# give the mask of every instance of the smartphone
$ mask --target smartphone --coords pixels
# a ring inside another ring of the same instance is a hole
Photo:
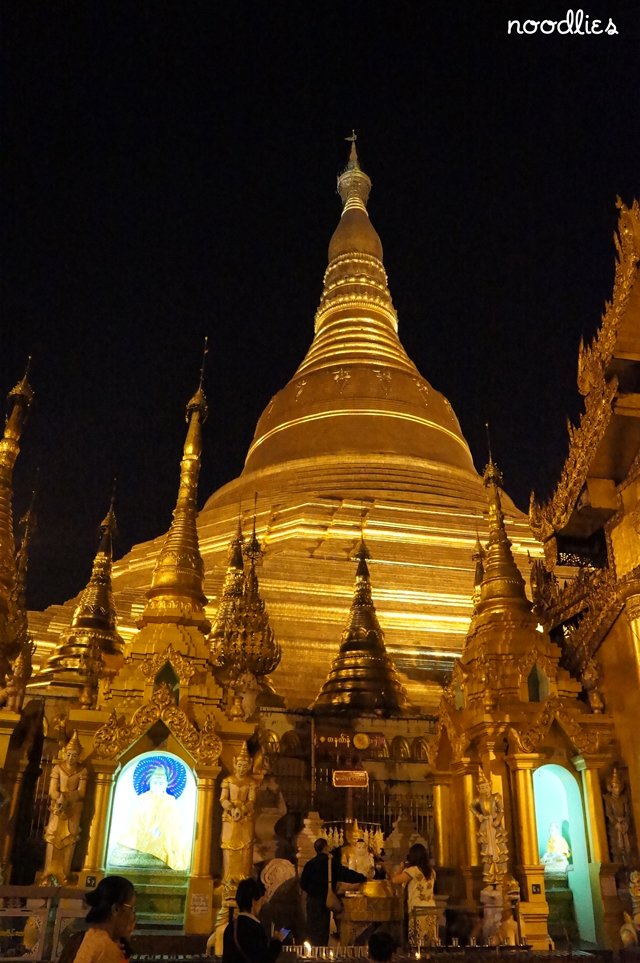
[[[291,929],[283,928],[281,928],[281,939],[283,943],[286,939],[287,939],[291,932]]]

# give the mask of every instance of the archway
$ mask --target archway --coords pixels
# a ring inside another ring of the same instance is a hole
[[[196,809],[196,785],[193,773],[180,758],[169,752],[153,751],[136,756],[125,765],[117,780],[114,793],[107,851],[107,869],[112,870],[174,874],[178,873],[186,875],[190,872]]]
[[[596,943],[595,923],[589,873],[587,845],[580,788],[573,774],[563,767],[555,764],[548,764],[536,770],[533,776],[539,855],[545,866],[545,879],[550,908],[550,930],[551,924],[552,894],[562,888],[564,877],[573,896],[573,904],[578,932],[581,941]]]

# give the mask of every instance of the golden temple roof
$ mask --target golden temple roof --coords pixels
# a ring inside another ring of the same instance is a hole
[[[200,551],[196,524],[198,483],[202,445],[202,427],[208,415],[208,407],[203,388],[203,368],[198,388],[186,407],[187,431],[180,468],[179,489],[172,522],[155,565],[151,587],[147,593],[147,601],[140,624],[155,621],[198,625],[205,634],[210,629],[203,610],[207,600],[203,591],[204,567]]]
[[[354,596],[339,652],[332,665],[329,674],[311,708],[338,711],[346,711],[390,715],[409,711],[411,707],[392,660],[386,651],[383,632],[379,623],[372,598],[370,577],[366,559],[371,557],[362,538],[360,545],[354,557],[358,560]]]
[[[274,397],[260,419],[245,464],[245,473],[299,459],[307,459],[338,452],[367,453],[374,451],[408,457],[428,458],[468,471],[474,471],[470,452],[450,403],[422,377],[398,338],[398,319],[387,284],[381,241],[369,218],[367,203],[372,181],[361,169],[353,140],[348,165],[338,179],[338,189],[343,205],[342,215],[329,244],[328,261],[320,303],[315,318],[315,335],[309,350],[290,382]]]
[[[13,471],[20,450],[19,443],[28,411],[33,399],[33,391],[28,380],[30,357],[24,376],[8,394],[9,411],[0,445],[0,684],[7,669],[7,660],[17,653],[17,648],[11,636],[11,600],[15,588],[16,572],[15,545],[13,526]]]

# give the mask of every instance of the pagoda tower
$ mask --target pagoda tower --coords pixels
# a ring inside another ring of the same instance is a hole
[[[489,512],[489,540],[482,553],[483,566],[477,602],[464,649],[443,696],[439,710],[440,740],[435,755],[438,771],[449,770],[453,775],[452,796],[440,820],[457,820],[465,832],[439,840],[439,861],[445,866],[462,867],[468,900],[483,899],[486,917],[494,900],[501,911],[519,890],[519,915],[527,941],[544,950],[549,946],[547,887],[553,878],[544,873],[542,839],[547,840],[548,825],[539,825],[536,809],[542,798],[534,789],[538,770],[557,770],[577,801],[571,813],[571,830],[575,854],[572,885],[582,938],[606,946],[615,943],[617,902],[611,895],[614,867],[609,861],[601,788],[602,774],[617,760],[612,718],[581,701],[581,686],[562,665],[562,652],[539,624],[513,556],[501,502],[501,475],[491,457],[484,473]],[[477,793],[484,791],[503,805],[506,852],[489,880],[480,830]],[[553,818],[560,820],[564,800],[556,797]],[[486,887],[481,892],[481,873]]]
[[[476,529],[485,530],[482,482],[449,401],[424,379],[398,339],[398,320],[387,282],[381,240],[371,222],[367,206],[371,185],[352,140],[347,166],[337,180],[343,211],[329,244],[328,260],[310,348],[289,382],[270,400],[258,421],[242,474],[211,495],[198,517],[198,535],[205,572],[206,615],[213,623],[222,591],[228,546],[236,529],[238,506],[250,504],[257,491],[256,530],[268,552],[260,570],[260,587],[283,655],[272,682],[289,707],[306,707],[318,693],[318,680],[326,677],[350,600],[350,561],[358,545],[363,511],[369,548],[376,559],[381,588],[377,594],[378,613],[386,631],[386,645],[414,705],[431,712],[437,708],[441,684],[461,652],[472,611],[470,585]],[[132,636],[164,538],[138,545],[114,567],[114,586],[122,636]],[[528,552],[539,552],[523,514],[504,496],[504,510],[511,524],[515,555],[526,566]],[[51,628],[61,617],[59,607],[33,618],[41,652],[56,641]]]

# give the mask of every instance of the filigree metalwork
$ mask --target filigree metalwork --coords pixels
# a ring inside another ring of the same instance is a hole
[[[616,205],[620,211],[617,231],[614,235],[614,241],[617,253],[612,300],[606,303],[600,326],[591,345],[586,347],[581,340],[578,363],[578,388],[583,395],[587,395],[606,369],[612,359],[619,327],[630,297],[640,258],[640,209],[637,199],[628,209],[618,197]]]
[[[567,523],[585,483],[598,446],[613,414],[612,403],[618,387],[618,380],[614,377],[607,383],[602,376],[598,384],[594,386],[587,397],[585,410],[581,416],[579,427],[569,425],[569,450],[555,492],[545,504],[539,504],[532,492],[529,510],[529,519],[532,532],[540,541],[550,537]]]
[[[169,663],[175,671],[181,685],[188,685],[196,670],[191,660],[187,659],[174,649],[171,642],[168,647],[162,651],[149,654],[138,666],[140,672],[147,682],[152,682],[165,664]]]
[[[158,721],[162,721],[197,762],[204,765],[213,765],[222,753],[222,743],[215,730],[215,721],[212,714],[207,715],[200,730],[193,724],[184,712],[175,704],[171,688],[164,683],[155,690],[152,700],[135,711],[128,723],[114,710],[105,725],[98,730],[94,737],[94,750],[98,758],[116,758]]]
[[[534,724],[525,732],[520,732],[518,741],[524,752],[535,752],[546,736],[554,719],[560,725],[579,753],[598,751],[598,734],[580,726],[566,709],[558,697],[554,697],[547,700]]]

